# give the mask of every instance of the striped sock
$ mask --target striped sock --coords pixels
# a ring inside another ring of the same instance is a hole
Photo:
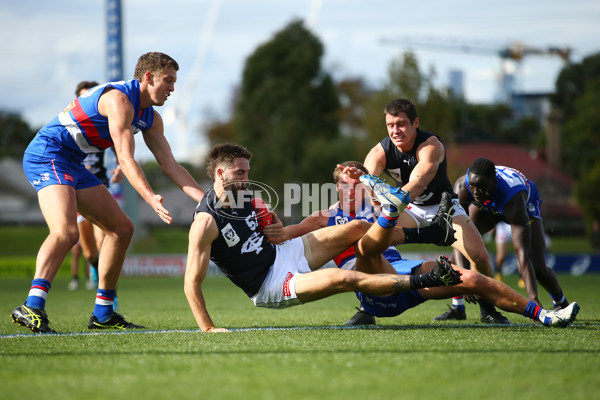
[[[378,224],[382,227],[388,229],[386,228],[391,228],[395,227],[400,213],[396,207],[392,205],[387,205],[382,207],[381,212],[377,220]]]
[[[548,311],[540,307],[536,303],[529,301],[523,314],[524,316],[532,319],[536,319],[548,327],[550,323],[550,318],[546,317]]]
[[[50,282],[44,279],[33,279],[31,287],[28,296],[26,300],[26,306],[33,308],[45,309],[45,305],[47,297],[49,291],[51,286]]]
[[[109,319],[113,312],[114,299],[116,295],[116,290],[110,290],[98,289],[95,302],[95,306],[93,314],[100,322],[104,322]]]
[[[464,298],[465,297],[459,296],[452,298],[452,307],[463,310],[465,309]]]

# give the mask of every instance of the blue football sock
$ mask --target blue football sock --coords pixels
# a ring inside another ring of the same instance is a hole
[[[104,322],[109,319],[113,312],[114,299],[116,294],[116,290],[110,290],[98,289],[96,297],[95,306],[93,314],[100,322]]]
[[[382,228],[386,228],[386,229],[390,228],[394,228],[396,226],[398,218],[398,215],[394,216],[396,217],[391,217],[382,212],[379,216],[377,220],[377,222]]]
[[[545,317],[547,311],[539,307],[534,301],[529,301],[523,314],[526,317],[537,320],[541,322],[545,325],[549,325],[550,321],[548,320],[550,319]]]
[[[33,308],[45,309],[45,305],[47,296],[51,286],[50,282],[44,279],[33,279],[31,287],[28,296],[26,300],[26,306]]]

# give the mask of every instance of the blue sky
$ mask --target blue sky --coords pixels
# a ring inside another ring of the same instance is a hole
[[[384,80],[390,61],[407,48],[381,44],[381,38],[423,40],[437,43],[454,42],[467,46],[484,46],[493,51],[518,41],[533,47],[568,46],[573,49],[572,60],[577,62],[586,56],[600,51],[600,2],[589,0],[506,1],[499,2],[457,1],[321,0],[175,0],[163,1],[123,0],[125,78],[130,79],[138,56],[148,51],[163,51],[178,60],[180,69],[175,93],[159,111],[166,120],[167,135],[176,153],[187,158],[189,149],[201,150],[203,144],[196,131],[210,113],[223,117],[229,108],[232,90],[239,84],[245,59],[260,44],[268,40],[294,18],[303,18],[325,46],[324,67],[338,79],[346,77],[362,77],[374,87]],[[73,97],[74,86],[82,80],[106,81],[104,62],[105,40],[104,0],[62,0],[57,2],[33,1],[4,1],[0,6],[0,53],[3,61],[0,65],[0,109],[20,112],[33,126],[41,126],[55,116]],[[433,48],[412,47],[423,70],[436,68],[438,85],[447,85],[450,69],[463,70],[466,96],[469,101],[491,103],[494,98],[502,61],[491,52],[486,56],[457,51],[440,51]],[[517,88],[525,92],[551,91],[562,63],[558,57],[532,56],[521,61],[517,71]],[[427,116],[421,116],[425,126]]]

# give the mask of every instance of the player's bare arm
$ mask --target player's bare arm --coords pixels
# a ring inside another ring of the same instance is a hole
[[[307,217],[298,224],[290,225],[283,227],[283,231],[282,236],[273,240],[269,238],[272,243],[278,244],[291,239],[302,236],[305,234],[327,226],[328,217],[323,215],[323,210],[317,211]]]
[[[117,90],[110,90],[101,96],[98,105],[99,112],[108,118],[109,128],[114,145],[116,155],[124,175],[126,176],[134,188],[153,209],[164,222],[170,224],[172,219],[169,214],[162,204],[163,197],[154,193],[145,177],[141,168],[134,158],[135,144],[133,133],[131,127],[134,116],[133,106],[125,94]]]
[[[223,328],[216,328],[207,310],[205,300],[201,288],[202,284],[207,272],[209,264],[211,244],[218,236],[218,229],[213,217],[206,213],[198,213],[195,218],[190,229],[189,238],[188,253],[184,283],[184,291],[190,307],[197,323],[200,329],[204,332],[228,332],[228,330]]]
[[[386,166],[386,154],[380,142],[371,149],[367,155],[363,164],[371,175],[379,176]]]
[[[154,110],[154,119],[153,126],[149,129],[143,132],[143,137],[146,144],[153,154],[156,160],[165,174],[189,196],[198,202],[202,199],[204,193],[193,178],[186,169],[181,166],[175,159],[170,146],[164,134],[164,127],[162,119],[159,113]]]
[[[402,187],[402,191],[408,191],[412,199],[414,199],[421,195],[427,186],[433,179],[438,171],[439,165],[444,160],[444,148],[440,141],[435,137],[431,137],[418,147],[416,155],[418,162],[411,173],[409,178],[409,182]]]

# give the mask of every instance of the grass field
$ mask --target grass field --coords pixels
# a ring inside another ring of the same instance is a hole
[[[600,275],[575,276],[561,275],[560,280],[568,297],[579,302],[582,309],[575,324],[565,329],[547,329],[521,316],[509,315],[515,326],[488,326],[478,323],[479,307],[467,305],[467,321],[434,324],[430,319],[444,310],[446,301],[428,302],[396,318],[378,319],[378,329],[344,329],[339,326],[353,314],[356,301],[353,294],[338,295],[321,301],[281,311],[254,308],[242,292],[224,278],[210,276],[204,288],[208,306],[216,325],[235,330],[227,334],[207,334],[199,332],[186,302],[181,278],[123,278],[119,285],[119,300],[123,314],[131,320],[147,326],[148,331],[120,333],[91,333],[85,328],[93,306],[94,292],[79,290],[72,292],[66,290],[68,279],[59,277],[53,284],[46,308],[53,326],[61,335],[35,335],[11,323],[9,315],[14,307],[24,301],[30,282],[26,277],[0,279],[0,398],[4,400],[29,398],[54,399],[110,398],[119,399],[389,399],[545,399],[550,398],[595,399],[600,388]],[[515,288],[516,278],[511,276],[508,283]]]

